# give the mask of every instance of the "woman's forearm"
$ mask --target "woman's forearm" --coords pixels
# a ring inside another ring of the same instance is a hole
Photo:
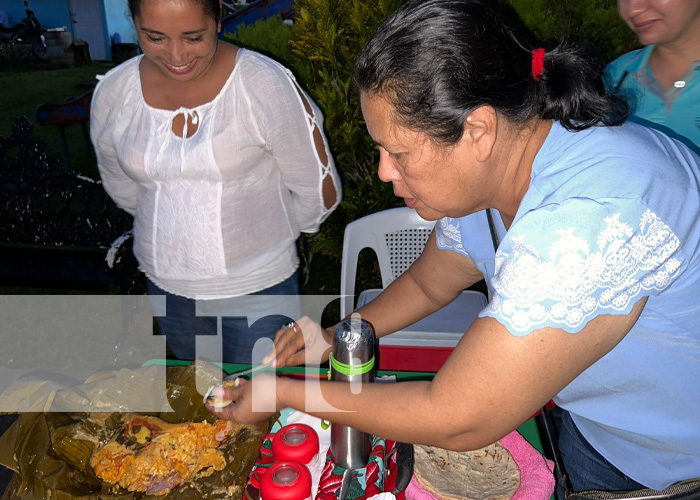
[[[302,381],[280,378],[277,387],[278,403],[280,407],[291,407],[338,425],[345,425],[372,434],[396,441],[427,444],[446,448],[475,449],[483,446],[484,437],[478,435],[478,429],[470,429],[469,415],[463,415],[450,424],[445,417],[452,411],[449,406],[443,408],[446,398],[434,397],[432,383],[427,381],[401,382],[401,390],[394,384],[365,383],[358,394],[353,394],[350,384],[309,379]]]

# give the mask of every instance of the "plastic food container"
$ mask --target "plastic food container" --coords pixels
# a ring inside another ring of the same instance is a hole
[[[272,448],[273,460],[277,462],[292,460],[304,464],[309,464],[319,452],[319,439],[317,433],[311,426],[301,423],[294,423],[282,427],[275,435],[272,441]]]
[[[306,466],[298,462],[292,461],[275,462],[265,470],[260,481],[260,500],[309,500],[313,497],[311,491],[312,485],[311,474]]]

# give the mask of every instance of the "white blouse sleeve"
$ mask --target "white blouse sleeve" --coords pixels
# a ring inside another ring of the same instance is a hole
[[[274,72],[275,77],[266,72],[256,85],[261,85],[256,90],[257,95],[266,97],[259,102],[262,109],[267,147],[275,158],[282,174],[282,180],[292,195],[292,210],[300,231],[310,233],[317,232],[320,225],[340,203],[342,194],[340,180],[323,131],[323,117],[321,111],[311,99],[299,86],[290,72],[280,67],[281,71]],[[323,190],[324,180],[329,177],[332,181],[335,192],[335,199],[328,209],[324,203]]]
[[[92,142],[95,149],[97,164],[104,188],[109,195],[120,208],[133,215],[136,211],[137,201],[138,185],[124,173],[120,166],[112,138],[114,114],[124,103],[110,92],[114,82],[103,79],[96,87],[91,104],[90,130]]]

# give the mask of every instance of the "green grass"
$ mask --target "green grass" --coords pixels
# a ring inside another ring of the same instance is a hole
[[[28,62],[0,69],[0,91],[2,106],[0,106],[0,137],[9,137],[11,133],[11,125],[18,116],[26,115],[34,124],[33,138],[41,139],[47,143],[48,152],[57,157],[63,164],[62,149],[59,130],[55,127],[40,126],[35,123],[34,114],[38,105],[49,102],[59,103],[70,97],[82,95],[90,90],[90,85],[96,81],[96,75],[104,73],[113,66],[108,63],[95,62],[91,65],[72,68],[54,69],[47,65]],[[94,178],[98,176],[94,155],[87,146],[80,126],[76,125],[66,128],[67,143],[72,169]]]

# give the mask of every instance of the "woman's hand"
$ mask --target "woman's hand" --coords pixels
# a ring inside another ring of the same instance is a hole
[[[276,389],[278,378],[274,373],[264,372],[255,375],[250,381],[241,378],[237,379],[237,385],[228,387],[223,385],[213,390],[212,395],[219,400],[231,401],[228,405],[222,408],[206,403],[206,408],[220,419],[231,420],[244,424],[255,423],[267,419],[276,413],[279,408]]]
[[[264,358],[263,363],[271,363],[278,368],[286,366],[307,365],[318,365],[327,360],[332,344],[332,331],[324,330],[320,325],[309,318],[305,316],[289,326],[285,326],[277,332],[274,340],[275,352]]]

